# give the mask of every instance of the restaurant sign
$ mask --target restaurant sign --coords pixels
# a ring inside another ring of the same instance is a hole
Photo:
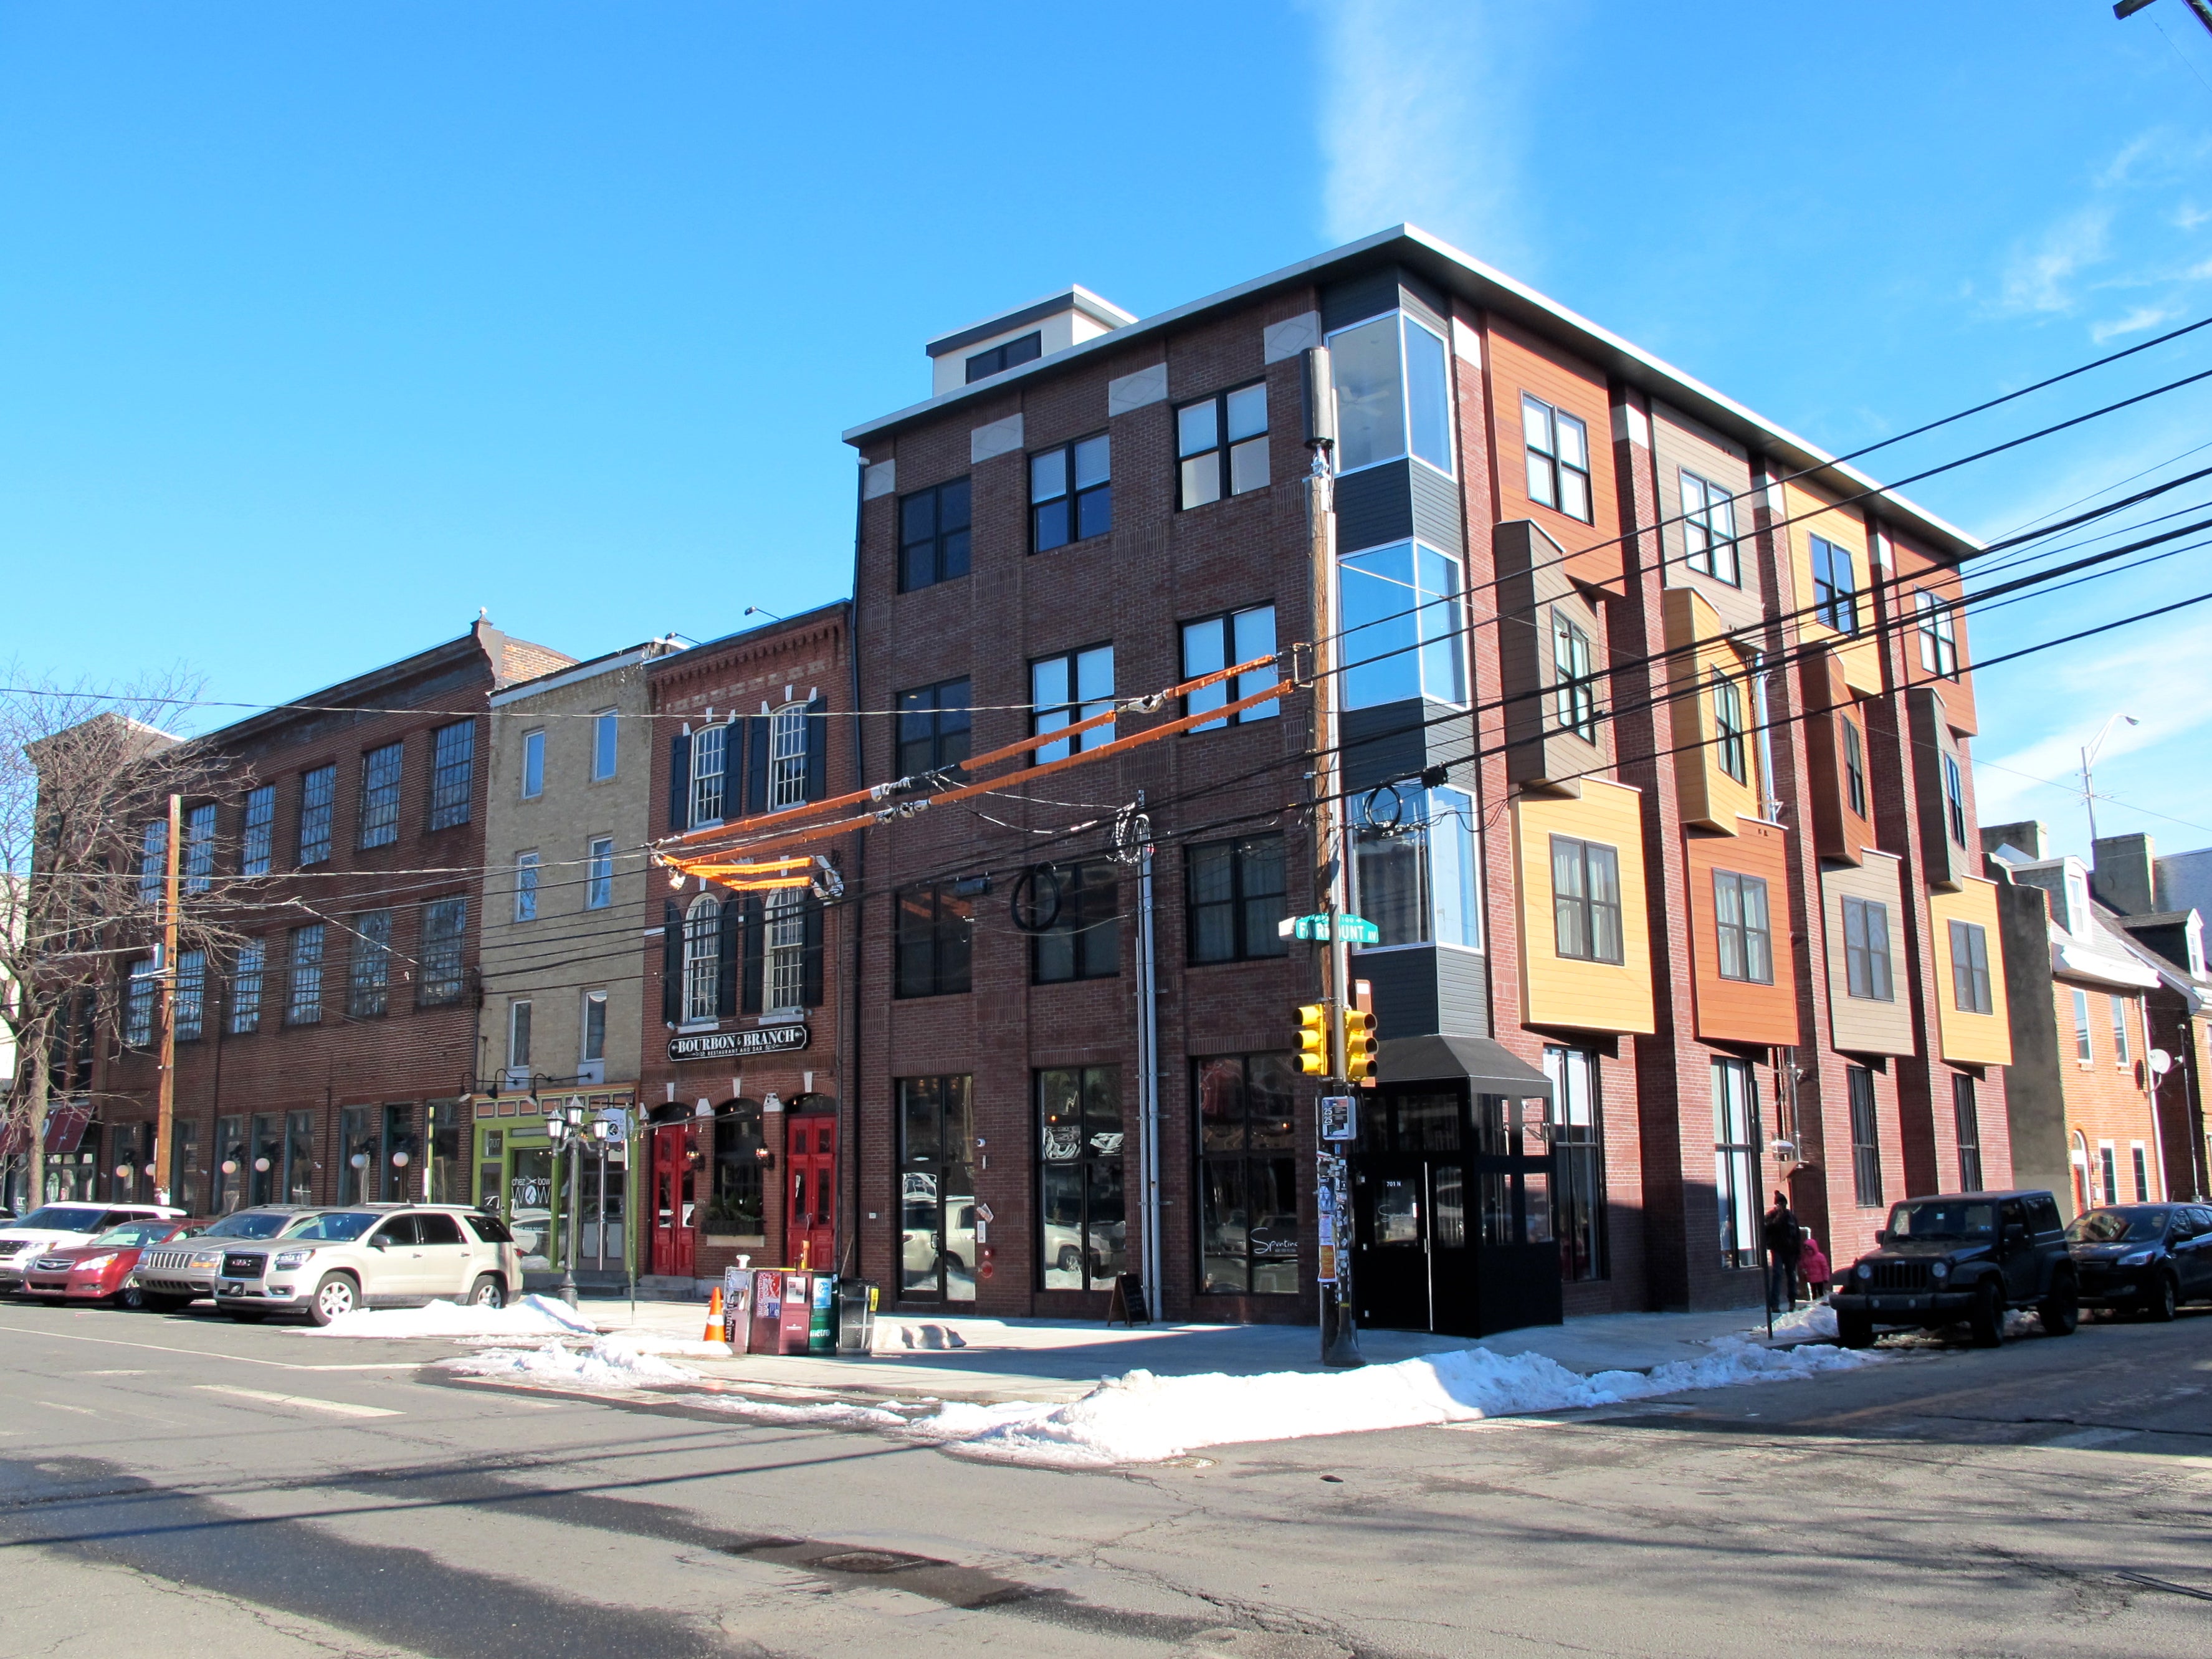
[[[674,1036],[668,1041],[667,1054],[670,1061],[750,1057],[805,1050],[811,1044],[811,1027],[803,1022],[726,1032],[705,1032]]]

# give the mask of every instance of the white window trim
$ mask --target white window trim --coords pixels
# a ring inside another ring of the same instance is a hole
[[[592,782],[611,781],[618,778],[620,764],[620,741],[619,709],[610,708],[594,711],[592,729],[592,758],[591,777]],[[601,721],[614,721],[614,764],[613,769],[603,773],[599,769],[600,747],[599,739]]]
[[[611,908],[614,902],[615,838],[610,836],[587,837],[585,882],[585,909]],[[599,848],[605,848],[605,899],[602,902],[594,902],[593,889],[598,879]]]
[[[532,999],[522,998],[510,1000],[507,1012],[507,1070],[510,1073],[530,1073],[532,1064],[530,1054],[517,1054],[517,1037],[519,1030],[525,1022],[524,1011],[532,1011]],[[532,1024],[534,1039],[534,1012],[526,1022]]]
[[[809,702],[794,701],[772,710],[768,715],[770,753],[768,772],[766,810],[773,813],[805,804],[808,762],[807,728]]]
[[[528,800],[542,799],[544,792],[546,732],[542,728],[523,733],[522,743],[520,787],[520,799]],[[538,750],[538,787],[533,790],[531,787],[531,749],[534,742]]]
[[[763,968],[763,1018],[799,1014],[804,1012],[805,969],[805,895],[801,890],[784,889],[771,893],[763,912],[764,941]],[[787,998],[777,995],[779,988],[790,993]]]
[[[1416,461],[1443,477],[1456,480],[1456,472],[1443,471],[1412,451],[1408,368],[1403,327],[1409,324],[1435,337],[1437,331],[1398,305],[1329,331],[1326,338],[1331,343],[1343,334],[1389,316],[1401,320],[1396,337],[1400,368],[1401,447],[1397,453],[1355,467],[1335,471],[1334,476],[1342,477],[1402,461]],[[1456,453],[1457,428],[1450,366],[1454,357],[1451,340],[1443,337],[1446,372],[1447,453]]]
[[[728,760],[729,734],[735,728],[733,720],[705,724],[691,734],[689,817],[693,830],[720,825],[730,818],[730,777]],[[718,732],[718,766],[713,773],[702,773],[698,764],[701,740],[709,732]],[[720,811],[711,817],[702,815],[702,783],[707,776],[720,781]]]
[[[718,1000],[719,989],[720,906],[712,896],[702,895],[687,909],[684,915],[682,958],[684,973],[681,1030],[710,1028],[719,1024]],[[700,932],[692,926],[696,920],[711,914],[715,917],[714,928],[706,941],[712,947],[702,951]],[[703,1002],[705,1013],[694,1012]]]
[[[579,1003],[580,1021],[578,1036],[580,1067],[596,1064],[604,1066],[605,1056],[607,1017],[611,1012],[611,1000],[608,990],[603,988],[592,988],[582,991]],[[586,1053],[590,1029],[590,1011],[594,1000],[599,1003],[601,1013],[601,1052],[595,1056]]]
[[[540,854],[533,850],[519,853],[516,859],[514,913],[513,921],[518,924],[536,921],[538,915],[538,877],[541,867]]]

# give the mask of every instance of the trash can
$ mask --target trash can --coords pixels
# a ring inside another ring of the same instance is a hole
[[[878,1288],[874,1284],[845,1278],[839,1281],[837,1302],[838,1322],[836,1351],[841,1354],[866,1354],[872,1352],[873,1324],[878,1299]]]
[[[840,1276],[835,1273],[817,1272],[811,1275],[811,1316],[806,1352],[815,1354],[828,1354],[836,1352],[838,1328],[838,1304],[837,1290]]]

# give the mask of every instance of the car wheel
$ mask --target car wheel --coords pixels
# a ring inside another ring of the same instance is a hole
[[[143,1311],[149,1305],[144,1291],[136,1285],[126,1285],[118,1293],[115,1298],[115,1305],[131,1311]]]
[[[1842,1346],[1850,1349],[1863,1349],[1872,1346],[1876,1338],[1870,1316],[1863,1313],[1838,1312],[1838,1340]]]
[[[2078,1287],[2069,1276],[2053,1283],[2051,1294],[2039,1307],[2039,1316],[2045,1334],[2051,1336],[2062,1336],[2073,1334],[2080,1323],[2080,1308]]]
[[[1082,1256],[1075,1246],[1065,1245],[1060,1250],[1056,1265],[1057,1270],[1062,1273],[1074,1273],[1079,1271],[1082,1266]]]
[[[2148,1319],[2160,1322],[2171,1322],[2176,1318],[2179,1299],[2178,1285],[2172,1274],[2161,1273],[2158,1284],[2150,1297],[2146,1300],[2143,1311]]]
[[[2005,1308],[2004,1299],[1994,1280],[1985,1280],[1978,1289],[1969,1322],[1973,1345],[1981,1347],[1997,1347],[2002,1343]]]
[[[318,1326],[327,1326],[337,1318],[354,1312],[359,1304],[359,1290],[351,1277],[335,1272],[325,1275],[317,1285],[308,1307],[309,1318]]]
[[[957,1253],[945,1252],[940,1258],[943,1266],[948,1272],[957,1273],[964,1271],[966,1267],[964,1260]]]
[[[473,1305],[496,1310],[505,1307],[507,1297],[504,1284],[497,1275],[485,1273],[477,1279],[470,1293],[469,1301]]]

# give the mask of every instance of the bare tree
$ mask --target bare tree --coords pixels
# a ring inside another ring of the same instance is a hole
[[[121,688],[58,684],[9,665],[0,696],[0,1021],[15,1043],[1,1145],[28,1156],[28,1198],[34,1204],[42,1194],[51,1066],[58,1043],[81,1041],[64,1021],[89,1019],[94,1034],[116,1029],[124,964],[158,939],[159,889],[144,881],[146,861],[165,852],[167,798],[173,793],[204,801],[229,786],[220,755],[164,729],[200,688],[182,669],[148,676]],[[228,937],[221,914],[234,896],[210,881],[179,906],[180,946],[215,952]]]

